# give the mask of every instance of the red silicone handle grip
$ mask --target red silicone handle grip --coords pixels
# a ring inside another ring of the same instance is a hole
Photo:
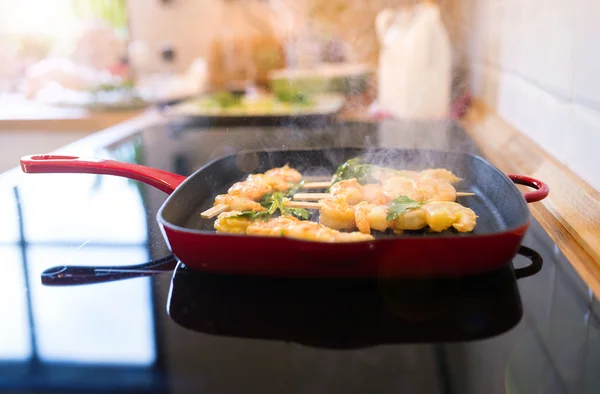
[[[536,202],[542,200],[548,196],[549,192],[549,186],[545,183],[533,178],[525,176],[512,174],[507,176],[515,183],[531,187],[537,190],[523,194],[525,199],[528,203]]]
[[[136,164],[126,163],[116,161],[90,158],[85,159],[75,156],[53,155],[34,155],[23,157],[20,162],[23,172],[28,173],[80,173],[112,175],[128,178],[142,182],[157,188],[162,191],[168,194],[172,193],[187,177],[165,171]]]

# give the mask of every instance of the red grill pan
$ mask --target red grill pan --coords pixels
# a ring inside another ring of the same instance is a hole
[[[550,190],[543,182],[524,176],[506,175],[480,157],[461,153],[424,150],[333,148],[317,150],[247,151],[214,160],[187,177],[139,165],[108,160],[49,155],[28,156],[21,159],[22,170],[27,173],[90,173],[122,176],[144,182],[170,194],[158,213],[157,218],[170,249],[188,267],[201,271],[287,277],[395,277],[458,276],[486,272],[507,265],[517,253],[521,241],[530,224],[531,215],[526,203],[542,200]],[[421,232],[397,236],[379,234],[374,241],[354,243],[323,243],[282,238],[257,237],[240,235],[216,234],[212,228],[213,220],[201,219],[199,213],[211,206],[215,195],[225,192],[232,183],[243,179],[250,173],[262,172],[288,163],[305,175],[333,173],[340,163],[360,155],[367,161],[392,167],[416,170],[433,167],[447,168],[463,178],[456,189],[475,192],[477,196],[460,198],[459,202],[473,209],[479,216],[475,232],[459,234],[449,231],[439,234]],[[530,186],[536,190],[522,195],[514,183]]]

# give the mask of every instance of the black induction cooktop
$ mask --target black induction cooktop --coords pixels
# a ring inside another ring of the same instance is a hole
[[[0,259],[3,269],[0,291],[0,392],[308,393],[600,393],[600,323],[598,302],[539,224],[534,221],[522,244],[543,257],[533,268],[529,260],[519,255],[506,269],[475,277],[456,279],[318,281],[284,280],[201,274],[172,259],[154,218],[166,195],[142,184],[114,177],[74,174],[22,176],[16,184],[0,183]],[[160,123],[138,130],[132,129],[103,138],[90,138],[65,149],[62,153],[112,158],[188,174],[210,160],[244,149],[272,148],[277,149],[341,146],[446,149],[478,154],[476,147],[460,127],[452,122],[386,122],[378,124],[345,123],[332,125],[214,128]],[[150,270],[124,273],[114,269],[97,272],[101,278],[92,284],[42,283],[42,271],[62,265],[118,267],[156,261]]]

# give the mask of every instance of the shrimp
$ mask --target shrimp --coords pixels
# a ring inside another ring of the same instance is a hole
[[[320,218],[319,222],[328,227],[338,230],[351,230],[355,228],[355,211],[354,206],[350,205],[346,199],[342,196],[337,196],[321,200]]]
[[[430,169],[424,170],[419,173],[419,179],[426,180],[434,179],[435,180],[446,182],[451,184],[456,183],[462,180],[462,179],[458,177],[450,171],[446,169],[440,168],[435,169]]]
[[[433,231],[440,232],[452,227],[453,227],[460,232],[469,232],[473,230],[476,224],[477,216],[474,211],[459,204],[454,202],[434,202],[423,205],[421,209],[425,211],[427,224]]]
[[[383,185],[383,193],[391,200],[400,196],[406,196],[411,199],[416,201],[420,201],[422,197],[420,192],[417,189],[417,182],[409,178],[403,177],[394,177],[388,179]]]
[[[257,201],[261,199],[263,195],[269,193],[273,191],[273,187],[266,182],[262,177],[254,176],[249,176],[250,179],[245,181],[235,183],[228,189],[228,194],[235,196],[243,197],[252,200]]]
[[[406,196],[418,202],[443,201],[456,201],[456,189],[449,183],[433,179],[416,181],[405,177],[394,177],[385,182],[383,186],[383,192],[390,200],[400,196]]]
[[[371,234],[371,228],[378,231],[384,231],[391,226],[392,222],[387,220],[387,215],[388,207],[384,205],[376,205],[365,202],[361,202],[355,206],[355,214],[356,226],[362,234]]]
[[[414,171],[404,170],[396,170],[391,168],[381,167],[375,167],[369,171],[369,176],[373,179],[379,182],[385,182],[391,178],[398,177],[403,177],[415,180],[419,178],[419,173]]]
[[[284,237],[323,242],[354,242],[371,240],[374,238],[369,234],[362,234],[358,232],[343,233],[314,222],[301,221],[293,217],[283,216],[264,221],[260,220],[252,222],[248,219],[244,218],[232,218],[230,213],[222,213],[214,224],[218,231],[225,232],[240,232],[241,228],[245,225],[245,234],[250,235],[277,237]]]
[[[386,204],[389,200],[385,194],[381,185],[377,184],[371,184],[361,185],[355,178],[339,181],[330,187],[330,192],[333,197],[337,197],[344,198],[350,205],[354,205],[360,202],[365,201],[373,203],[379,203]]]
[[[284,180],[285,182],[294,184],[299,183],[302,179],[302,174],[298,171],[286,165],[282,166],[284,167],[274,168],[265,172],[264,175],[271,177],[278,178]]]
[[[336,231],[333,234],[334,238],[334,242],[352,242],[367,241],[375,239],[371,234],[364,234],[360,232],[350,232],[346,233],[333,230],[330,231]]]
[[[377,205],[383,205],[389,203],[391,200],[384,192],[382,185],[378,184],[366,184],[363,188],[363,200]]]
[[[324,242],[353,242],[371,240],[374,238],[369,234],[367,235],[357,232],[343,233],[314,222],[306,222],[302,221],[285,228],[283,232],[285,237]]]
[[[270,187],[275,190],[280,191],[286,192],[290,188],[291,184],[282,178],[272,176],[268,176],[264,174],[252,174],[248,176],[245,182],[248,183],[256,183],[257,185],[266,184]],[[265,193],[273,191],[273,190],[270,190]]]
[[[219,232],[241,234],[245,234],[248,226],[252,223],[250,219],[245,217],[238,217],[242,213],[238,211],[230,211],[228,212],[224,212],[219,215],[214,224],[214,228]]]
[[[298,222],[298,219],[288,216],[281,216],[276,218],[265,221],[256,221],[249,225],[246,230],[246,234],[249,235],[270,236],[279,237],[283,236],[283,234],[285,227]]]
[[[275,191],[288,191],[293,184],[301,181],[302,175],[296,170],[287,166],[278,168],[274,168],[262,174],[250,174],[245,181],[235,183],[228,189],[228,194],[242,197],[257,201],[261,199],[266,194]]]
[[[410,170],[395,170],[390,168],[380,167],[375,167],[370,171],[369,175],[374,179],[380,182],[385,182],[392,178],[401,177],[411,179],[416,181],[421,180],[435,180],[447,182],[452,184],[460,181],[461,179],[447,169],[439,168],[427,169],[419,172]]]
[[[404,230],[419,230],[424,228],[427,226],[426,215],[425,210],[418,208],[416,209],[410,209],[400,213],[397,217],[392,223],[391,227],[395,233],[400,233]]]
[[[416,182],[416,191],[419,195],[417,201],[421,202],[444,201],[454,202],[456,199],[456,189],[449,183],[433,179],[428,180],[423,180]]]
[[[283,231],[284,236],[291,238],[315,241],[333,242],[334,238],[329,230],[336,231],[331,229],[327,229],[323,226],[317,223],[313,222],[301,222],[291,226],[287,226]]]
[[[354,178],[351,179],[343,180],[334,184],[330,188],[330,192],[332,196],[342,198],[350,205],[354,205],[362,201],[363,201],[363,186]]]
[[[396,219],[391,221],[387,220],[387,216],[389,207],[385,205],[376,205],[365,203],[361,203],[356,206],[355,214],[357,228],[363,233],[370,233],[371,229],[379,231],[384,231],[390,228],[396,233],[400,233],[404,230],[418,230],[427,226],[426,217],[425,212],[421,209],[417,208],[407,210],[399,214]]]
[[[229,194],[223,194],[216,196],[214,206],[221,204],[229,206],[229,209],[235,211],[250,211],[259,212],[264,210],[265,208],[258,203],[250,199],[238,196],[234,196]]]

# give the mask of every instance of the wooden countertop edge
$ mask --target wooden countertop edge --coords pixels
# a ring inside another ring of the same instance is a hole
[[[145,110],[137,110],[135,111],[123,111],[101,112],[88,111],[85,116],[50,118],[14,119],[0,119],[0,133],[5,132],[52,131],[66,132],[73,131],[77,132],[88,131],[98,131],[103,130],[142,114]]]
[[[478,145],[485,156],[496,166],[506,173],[514,173],[531,176],[549,184],[551,193],[545,200],[529,205],[531,212],[596,295],[600,298],[600,193],[589,185],[522,133],[503,120],[493,110],[476,101],[461,123]]]

